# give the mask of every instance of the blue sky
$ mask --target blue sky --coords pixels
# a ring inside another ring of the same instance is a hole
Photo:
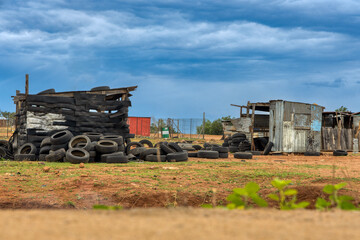
[[[343,105],[354,111],[360,111],[360,54],[360,1],[348,0],[285,0],[267,1],[253,0],[201,1],[125,0],[91,1],[39,0],[35,1],[0,0],[0,109],[10,111],[16,110],[11,98],[17,89],[24,91],[25,73],[30,73],[30,93],[36,93],[45,89],[54,88],[59,91],[86,90],[96,86],[107,85],[112,88],[139,85],[132,98],[133,105],[129,115],[136,116],[187,118],[202,118],[202,112],[206,112],[208,118],[213,119],[228,115],[238,116],[238,108],[230,107],[231,103],[244,105],[248,101],[267,101],[271,99],[281,99],[319,104],[331,110]]]

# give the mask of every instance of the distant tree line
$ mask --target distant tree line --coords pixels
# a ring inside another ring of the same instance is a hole
[[[233,119],[229,116],[227,116],[215,120],[213,121],[207,120],[205,121],[204,134],[215,135],[223,135],[224,133],[222,123],[222,121],[226,120],[230,120]],[[203,132],[203,124],[197,127],[197,134],[202,134]]]

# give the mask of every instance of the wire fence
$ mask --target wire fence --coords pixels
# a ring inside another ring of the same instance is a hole
[[[173,118],[161,119],[152,118],[151,125],[151,135],[154,137],[161,137],[164,132],[164,129],[168,129],[170,139],[171,138],[203,138],[204,129],[202,125],[204,120],[199,118],[176,119]]]
[[[12,119],[0,119],[0,139],[6,139],[10,137],[13,133],[15,129],[15,123],[14,119],[10,118]]]

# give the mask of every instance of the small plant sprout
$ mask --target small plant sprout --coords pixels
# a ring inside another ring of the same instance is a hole
[[[329,201],[326,200],[322,198],[317,198],[316,205],[315,205],[317,209],[322,210],[327,210],[332,206],[333,206],[339,209],[346,210],[355,210],[359,209],[351,202],[354,200],[353,197],[345,195],[339,195],[338,192],[342,189],[348,184],[343,182],[335,185],[327,185],[323,188],[323,192],[329,195]]]
[[[251,208],[251,201],[255,204],[260,207],[266,207],[268,206],[267,202],[258,195],[258,192],[260,189],[259,185],[253,182],[250,182],[246,184],[244,188],[236,188],[232,191],[234,192],[228,196],[227,199],[230,203],[227,206],[228,209],[247,209]]]
[[[306,208],[309,204],[310,203],[305,201],[297,203],[296,204],[297,199],[297,195],[298,191],[295,189],[286,189],[287,187],[291,182],[291,180],[282,180],[275,178],[271,183],[271,185],[275,187],[277,190],[277,192],[268,195],[269,198],[277,202],[278,202],[280,210],[289,210],[301,208]]]
[[[100,205],[94,205],[93,208],[95,210],[121,210],[123,209],[122,206],[112,206],[102,205],[98,204]]]

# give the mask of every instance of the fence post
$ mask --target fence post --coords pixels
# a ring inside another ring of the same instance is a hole
[[[192,119],[190,119],[190,140],[192,136]]]
[[[203,112],[203,129],[202,127],[203,135],[203,139],[205,139],[205,112]]]

